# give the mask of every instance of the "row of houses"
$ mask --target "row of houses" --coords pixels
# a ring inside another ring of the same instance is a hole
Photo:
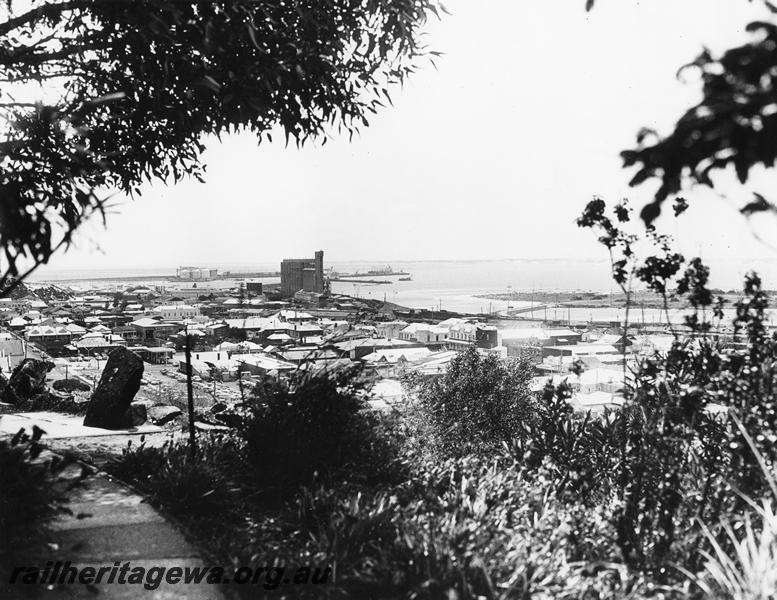
[[[484,323],[469,319],[451,318],[436,322],[408,322],[413,316],[400,313],[407,321],[388,316],[389,320],[378,320],[383,313],[369,310],[354,300],[339,298],[324,306],[314,302],[304,310],[294,309],[288,302],[271,303],[262,298],[251,299],[214,297],[209,302],[157,302],[146,295],[143,303],[122,301],[118,307],[108,294],[80,295],[78,313],[65,303],[18,303],[4,312],[0,307],[0,319],[26,341],[55,355],[107,354],[113,347],[127,346],[149,363],[166,363],[189,341],[192,348],[192,372],[203,379],[235,380],[247,375],[255,379],[283,377],[297,370],[327,369],[357,363],[381,378],[391,379],[411,370],[429,378],[442,374],[458,353],[474,346],[481,353],[529,360],[539,378],[572,377],[573,365],[584,371],[573,383],[575,407],[583,409],[615,405],[624,383],[621,377],[625,361],[633,360],[642,353],[668,349],[674,338],[665,335],[639,336],[591,329],[515,327],[515,323]],[[186,370],[180,359],[175,367]]]

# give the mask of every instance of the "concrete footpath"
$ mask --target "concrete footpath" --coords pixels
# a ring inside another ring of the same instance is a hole
[[[20,584],[24,592],[38,591],[34,597],[58,599],[125,599],[146,598],[164,600],[182,599],[201,600],[222,600],[224,596],[218,584],[175,582],[175,571],[171,576],[171,583],[159,576],[160,567],[165,568],[165,578],[172,567],[199,568],[207,566],[198,550],[186,540],[179,530],[146,502],[143,497],[103,473],[94,472],[67,494],[69,501],[66,505],[72,514],[62,515],[50,524],[49,551],[38,558],[38,564],[32,566],[44,569],[49,561],[54,565],[68,563],[77,569],[92,567],[95,574],[102,567],[106,569],[100,582],[49,585],[45,588]],[[84,441],[108,443],[114,450],[125,447],[128,439],[133,439],[133,445],[138,443],[139,434],[152,435],[162,431],[149,425],[145,429],[122,432],[93,430],[84,436],[68,422],[68,417],[29,413],[24,415],[5,415],[0,419],[6,434],[21,425],[28,426],[33,422],[51,433],[42,440],[56,453],[72,448],[83,450]],[[145,570],[142,584],[118,583],[118,571],[127,562],[130,568],[125,571],[125,581],[139,567]],[[75,480],[81,475],[82,465],[74,463],[65,470],[63,477]],[[113,582],[109,583],[112,568],[114,572]]]
[[[168,522],[140,496],[99,472],[84,480],[81,486],[72,491],[68,507],[73,514],[62,516],[52,523],[50,539],[51,554],[46,561],[68,561],[77,568],[92,567],[96,569],[129,563],[130,571],[140,566],[147,571],[153,567],[164,567],[167,573],[173,567],[188,568],[205,566],[197,549],[188,542],[177,528]],[[143,584],[107,583],[110,573],[106,571],[102,582],[90,584],[65,584],[40,593],[41,598],[86,598],[125,599],[139,598],[166,599],[221,600],[223,596],[218,585],[203,583],[199,584],[169,583],[163,580],[156,589],[148,589]],[[158,575],[152,575],[151,584],[157,580]]]

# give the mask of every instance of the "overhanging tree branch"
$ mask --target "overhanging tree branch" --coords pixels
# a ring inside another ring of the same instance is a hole
[[[0,211],[0,243],[9,261],[9,274],[27,273],[16,260],[41,264],[65,244],[52,240],[52,218],[64,228],[68,239],[97,204],[92,190],[111,189],[138,196],[144,183],[155,181],[176,182],[189,175],[202,180],[203,137],[246,129],[264,140],[276,126],[299,145],[312,138],[325,137],[332,128],[350,133],[368,124],[367,115],[383,106],[388,86],[402,81],[428,52],[417,38],[429,12],[436,12],[435,0],[388,0],[366,3],[361,0],[303,0],[293,3],[244,0],[75,0],[68,2],[47,2],[0,24],[0,81],[23,84],[55,79],[60,98],[39,103],[34,99],[2,97],[6,128],[0,132]]]
[[[73,0],[68,2],[44,4],[16,17],[10,19],[0,24],[0,36],[5,35],[16,29],[20,28],[27,25],[32,25],[44,18],[53,18],[61,15],[66,12],[74,10],[82,9],[99,4],[107,4],[128,3],[128,0]]]

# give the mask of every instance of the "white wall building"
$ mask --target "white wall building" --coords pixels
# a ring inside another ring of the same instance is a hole
[[[165,321],[175,321],[194,318],[200,315],[200,311],[198,307],[181,303],[180,305],[161,305],[154,308],[152,310],[153,315],[161,317]]]
[[[422,323],[412,323],[399,332],[399,337],[401,340],[418,342],[424,344],[432,344],[444,342],[448,336],[448,330],[439,326]]]

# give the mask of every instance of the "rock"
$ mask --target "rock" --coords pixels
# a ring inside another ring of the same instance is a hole
[[[223,402],[217,402],[211,406],[210,409],[211,412],[214,413],[222,412],[228,408],[227,404]]]
[[[143,363],[139,356],[124,347],[117,347],[109,353],[109,356],[99,382],[91,398],[83,424],[90,427],[98,427],[108,429],[125,429],[135,426],[140,416],[138,410],[130,406],[140,387],[144,368]]]
[[[157,425],[162,425],[171,421],[181,415],[183,413],[179,408],[171,406],[155,406],[147,410],[151,421]]]
[[[16,404],[22,401],[28,400],[46,391],[46,376],[55,366],[53,362],[31,358],[27,358],[20,362],[14,370],[2,393],[2,400],[7,403]]]
[[[73,378],[63,379],[55,381],[52,385],[53,389],[61,392],[86,391],[90,391],[90,386],[80,380]]]
[[[156,406],[159,404],[157,402],[151,399],[145,398],[144,398],[137,400],[133,401],[132,405],[141,405],[145,406],[146,409],[149,409],[154,406]]]

